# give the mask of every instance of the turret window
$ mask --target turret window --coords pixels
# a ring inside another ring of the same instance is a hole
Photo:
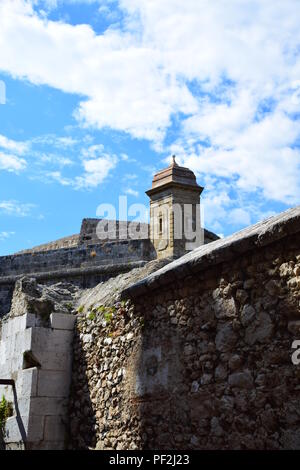
[[[163,231],[163,219],[161,214],[159,217],[159,234],[161,235]]]

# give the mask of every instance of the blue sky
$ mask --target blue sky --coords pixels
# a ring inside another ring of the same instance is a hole
[[[298,23],[300,4],[294,1],[261,0],[257,1],[159,0],[0,0],[0,82],[6,89],[5,104],[0,104],[0,255],[6,254],[78,232],[83,217],[95,217],[98,204],[105,203],[117,204],[119,195],[128,195],[128,203],[149,204],[144,191],[150,187],[153,173],[167,164],[171,154],[176,153],[178,162],[195,170],[199,183],[205,187],[202,199],[205,226],[219,234],[227,235],[273,214],[300,203],[300,32]]]

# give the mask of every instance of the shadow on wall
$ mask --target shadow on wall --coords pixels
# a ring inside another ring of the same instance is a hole
[[[10,284],[0,284],[0,319],[6,314],[10,311],[11,305],[11,301],[13,293],[14,285]]]
[[[89,382],[90,372],[87,365],[86,352],[89,337],[80,338],[81,334],[77,327],[74,331],[73,348],[73,364],[70,408],[69,432],[70,438],[69,448],[83,450],[95,448],[97,443],[96,434],[96,420],[95,411],[91,399],[90,393],[91,391]]]
[[[136,355],[135,360],[129,362],[129,386],[131,390],[131,413],[139,417],[136,431],[140,438],[139,445],[140,449],[180,449],[184,443],[183,436],[178,435],[185,432],[189,425],[189,408],[186,399],[187,390],[182,380],[184,375],[183,364],[179,356],[182,349],[182,339],[175,325],[170,324],[167,312],[163,307],[154,305],[150,315],[145,311],[144,319],[145,323],[140,348]]]
[[[5,442],[4,442],[2,429],[0,429],[0,451],[3,450],[5,450]]]
[[[141,439],[139,449],[300,449],[300,391],[299,387],[300,369],[291,363],[292,342],[300,337],[299,243],[296,237],[288,237],[284,245],[279,243],[239,258],[231,264],[226,263],[172,285],[168,289],[151,292],[136,301],[136,313],[143,312],[145,324],[140,353],[132,363],[131,400],[131,412],[138,415],[139,425],[137,429]]]
[[[109,312],[93,311],[78,318],[74,352],[73,396],[71,402],[71,420],[72,448],[86,448],[127,450],[146,449],[300,449],[300,368],[291,363],[291,346],[294,339],[300,339],[299,283],[300,265],[298,236],[291,236],[280,242],[249,252],[229,263],[223,263],[192,275],[183,275],[181,280],[170,282],[167,287],[147,292],[123,306],[118,304]]]

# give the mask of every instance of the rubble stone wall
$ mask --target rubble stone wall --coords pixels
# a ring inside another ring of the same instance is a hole
[[[256,240],[268,240],[259,246],[252,244],[252,235],[247,234],[229,257],[229,242],[212,244],[206,259],[193,261],[193,254],[160,270],[140,285],[124,292],[124,302],[98,308],[78,316],[75,328],[72,394],[70,405],[71,448],[126,449],[300,449],[300,366],[292,364],[292,342],[300,337],[300,249],[299,213],[286,230],[280,222],[277,228],[254,236]],[[186,266],[189,262],[193,272]]]

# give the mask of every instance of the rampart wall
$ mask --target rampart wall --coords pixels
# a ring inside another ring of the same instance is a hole
[[[300,337],[300,206],[225,239],[200,248],[173,262],[123,292],[124,302],[94,310],[78,316],[75,329],[72,394],[70,409],[71,448],[126,449],[300,449],[300,368],[292,362],[292,343]]]
[[[8,312],[10,307],[10,303],[14,285],[16,280],[23,275],[30,275],[45,283],[54,283],[58,280],[65,279],[73,282],[83,287],[92,287],[99,283],[120,272],[123,272],[144,261],[150,260],[155,258],[155,253],[150,241],[146,240],[123,240],[91,245],[80,245],[75,247],[37,252],[33,251],[28,253],[0,257],[0,315]]]

